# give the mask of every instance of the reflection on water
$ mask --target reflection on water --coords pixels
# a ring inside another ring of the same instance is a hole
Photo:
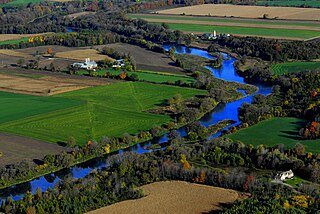
[[[14,201],[22,198],[24,193],[28,191],[34,193],[37,188],[41,188],[42,191],[45,191],[49,188],[53,188],[56,183],[60,180],[62,180],[67,177],[79,178],[83,178],[93,170],[96,169],[101,169],[106,167],[105,157],[100,157],[77,165],[70,168],[66,169],[47,175],[41,177],[28,182],[5,189],[0,191],[0,199],[5,199],[8,197],[12,197]],[[236,123],[226,128],[240,124],[238,117],[238,109],[244,102],[251,103],[253,94],[249,96],[230,103],[220,104],[211,112],[205,115],[200,121],[201,124],[207,127],[216,124],[220,121],[227,119],[230,119],[236,121]],[[236,59],[224,53],[222,53],[226,59],[223,63],[221,68],[216,69],[206,66],[212,72],[215,77],[230,81],[244,83],[244,79],[236,74],[233,64]],[[134,146],[114,153],[109,155],[118,154],[128,151],[133,151],[141,154],[153,151],[144,149],[154,144],[160,144],[167,141],[167,134],[147,142],[138,144]],[[191,54],[201,56],[209,59],[213,59],[215,58],[206,51],[195,48],[188,48],[184,46],[176,46],[176,53],[183,54]],[[256,84],[259,89],[258,93],[265,95],[271,93],[271,88],[269,87]],[[185,128],[181,128],[177,130],[183,137],[187,135]],[[221,131],[208,138],[211,139],[217,137],[221,134]],[[163,46],[166,50],[170,49],[170,45]]]

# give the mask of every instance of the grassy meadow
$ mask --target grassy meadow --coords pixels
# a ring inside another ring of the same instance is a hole
[[[173,74],[161,72],[150,71],[144,70],[140,70],[142,71],[130,72],[126,72],[129,77],[131,75],[136,73],[140,81],[141,80],[149,82],[160,83],[173,82],[173,83],[179,80],[180,80],[186,83],[193,83],[195,80],[187,75]],[[117,70],[111,69],[109,70],[104,70],[96,71],[100,74],[98,75],[103,75],[107,72],[109,72],[114,75],[118,75],[122,73],[122,70]],[[88,71],[79,71],[79,73],[77,74],[84,75],[88,75]]]
[[[229,34],[244,35],[262,36],[279,37],[292,38],[307,39],[315,37],[320,36],[320,31],[306,30],[281,29],[256,28],[250,27],[225,26],[203,25],[199,24],[195,24],[173,23],[167,23],[170,29],[174,30],[178,30],[186,32],[200,33],[204,33],[213,32],[215,29],[219,33]],[[157,24],[161,24],[161,22],[152,22]]]
[[[239,140],[247,144],[257,145],[264,144],[269,146],[273,146],[279,144],[284,144],[286,147],[293,148],[298,142],[304,145],[307,151],[318,153],[320,152],[320,140],[303,140],[299,137],[298,132],[303,126],[304,121],[300,119],[296,118],[273,118],[267,121],[263,121],[255,125],[245,129],[240,130],[233,134],[227,136],[233,140]]]
[[[23,38],[21,39],[17,39],[4,41],[0,41],[0,45],[7,44],[19,44],[21,42],[27,42],[28,40],[28,38]]]
[[[171,86],[150,84],[138,82],[126,82],[90,88],[57,95],[50,97],[37,97],[25,95],[20,95],[5,93],[9,97],[7,106],[0,106],[1,113],[7,118],[12,118],[18,113],[21,115],[10,121],[6,120],[1,121],[0,126],[0,131],[12,133],[17,135],[26,136],[54,143],[59,142],[65,142],[69,136],[75,137],[77,144],[82,145],[86,143],[89,139],[95,139],[99,140],[102,136],[121,136],[125,133],[133,134],[137,133],[141,130],[147,130],[156,125],[160,125],[168,122],[171,120],[170,116],[147,113],[146,110],[156,107],[165,103],[167,99],[177,94],[181,94],[185,98],[207,93],[201,90]],[[74,102],[78,104],[68,108],[39,112],[38,99],[45,99],[50,103],[51,99],[64,101],[65,103]],[[23,104],[19,107],[10,109],[10,106],[18,105],[23,99],[30,101],[30,107],[22,111]],[[4,96],[1,92],[1,101]],[[21,100],[15,99],[17,95]],[[33,116],[28,112],[34,112]]]
[[[276,75],[280,75],[288,73],[292,73],[304,71],[320,69],[320,62],[288,62],[284,63],[280,63],[272,65],[271,68],[274,74]]]
[[[29,4],[29,3],[33,3],[34,4],[42,2],[44,0],[14,0],[5,4],[0,4],[0,7],[18,7]]]
[[[76,100],[72,100],[64,98],[56,97],[47,97],[27,95],[20,94],[16,94],[4,92],[0,92],[1,105],[0,106],[0,124],[6,123],[12,121],[34,116],[41,114],[45,114],[52,111],[56,111],[77,106],[82,104],[82,101]]]
[[[279,0],[267,1],[267,2],[263,0],[258,0],[257,5],[261,5],[261,6],[265,5],[274,6],[284,6],[295,7],[299,7],[303,5],[310,7],[320,8],[320,1],[316,0]]]

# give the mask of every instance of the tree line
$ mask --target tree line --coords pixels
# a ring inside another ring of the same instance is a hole
[[[140,155],[131,152],[108,157],[106,161],[106,168],[94,171],[82,179],[75,179],[67,176],[53,187],[43,192],[39,188],[34,195],[26,193],[23,199],[15,202],[10,198],[0,206],[0,211],[10,213],[56,213],[81,213],[124,200],[142,197],[143,193],[135,188],[155,181],[168,180],[181,180],[249,192],[253,196],[242,203],[236,203],[228,213],[235,209],[247,209],[254,203],[256,210],[269,210],[276,207],[280,210],[292,210],[302,212],[313,212],[320,208],[319,190],[316,185],[303,184],[295,191],[285,186],[270,183],[267,179],[258,177],[254,172],[248,173],[246,168],[233,167],[229,166],[228,170],[213,168],[217,164],[224,164],[226,156],[231,159],[244,155],[248,156],[243,163],[248,167],[256,165],[254,159],[261,157],[263,168],[271,168],[275,158],[282,164],[290,164],[298,162],[296,170],[307,167],[309,163],[316,164],[317,168],[311,168],[310,171],[319,173],[319,163],[315,155],[305,153],[298,149],[288,150],[272,147],[259,146],[255,148],[250,145],[245,145],[239,142],[232,142],[226,139],[221,138],[211,141],[204,141],[200,143],[183,145],[171,139],[170,145],[164,150],[155,151],[151,153]],[[198,160],[202,160],[202,164],[196,164]],[[315,178],[319,180],[319,174],[315,174]],[[235,160],[237,164],[242,163]],[[253,158],[251,162],[247,160]]]

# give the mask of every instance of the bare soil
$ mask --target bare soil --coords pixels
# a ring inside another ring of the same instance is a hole
[[[16,163],[26,159],[34,160],[35,159],[41,159],[47,154],[54,154],[58,153],[62,151],[67,151],[68,148],[60,146],[56,144],[51,144],[41,141],[25,137],[22,137],[4,133],[0,133],[0,152],[4,153],[0,159],[0,166],[4,166],[10,164]]]
[[[88,214],[121,213],[132,214],[142,214],[140,213],[156,214],[160,213],[165,214],[187,214],[204,213],[212,211],[221,210],[222,204],[231,203],[238,199],[242,200],[248,197],[247,195],[233,190],[214,187],[180,181],[167,181],[163,182],[159,182],[146,185],[141,187],[147,196],[141,199],[124,201],[93,211]]]
[[[120,52],[128,54],[129,53],[130,53],[136,62],[137,66],[138,69],[143,70],[150,70],[163,72],[184,74],[183,70],[175,65],[175,63],[167,56],[165,54],[153,52],[145,49],[138,46],[127,44],[122,43],[116,43],[118,44],[113,44],[107,45],[107,47],[113,48]],[[99,47],[104,47],[102,46],[96,46]]]
[[[275,7],[253,6],[234,5],[224,4],[202,4],[204,5],[199,5],[169,9],[160,11],[156,11],[160,14],[175,14],[196,15],[200,15],[204,16],[211,15],[209,16],[231,17],[254,18],[262,18],[264,14],[268,14],[268,18],[272,18],[292,20],[313,20],[320,21],[320,9],[314,8],[304,8],[282,7]]]

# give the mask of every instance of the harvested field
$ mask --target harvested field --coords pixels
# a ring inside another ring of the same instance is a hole
[[[48,48],[52,49],[52,51],[56,53],[60,52],[69,51],[75,50],[75,48],[68,47],[55,45],[50,45],[46,46],[40,46],[27,48],[15,50],[17,51],[30,54],[30,55],[34,55],[37,51],[39,54],[43,54],[47,53]]]
[[[24,53],[8,49],[0,49],[0,54],[3,54],[4,55],[16,57],[23,58],[29,57],[29,54]]]
[[[20,58],[24,58],[25,62],[28,62],[28,60],[39,60],[39,68],[43,68],[50,67],[52,63],[58,72],[66,69],[69,65],[75,62],[84,62],[85,58],[90,58],[97,61],[105,59],[114,60],[109,57],[105,55],[101,55],[97,50],[89,48],[90,47],[75,48],[60,46],[51,45],[53,46],[41,46],[22,49],[10,50],[4,49],[0,49],[0,66],[9,66],[17,63]],[[53,58],[47,54],[47,50],[50,48],[57,55]]]
[[[27,94],[35,95],[48,96],[81,89],[94,86],[109,84],[110,82],[91,79],[81,78],[76,79],[71,77],[66,77],[68,78],[63,77],[53,76],[47,76],[44,74],[40,75],[24,73],[16,73],[12,75],[9,75],[4,72],[0,72],[0,91]]]
[[[212,16],[231,17],[254,18],[262,18],[264,14],[268,14],[268,18],[272,18],[294,20],[320,20],[320,10],[315,8],[299,8],[277,7],[251,6],[233,5],[221,4],[204,4],[200,5],[185,7],[156,11],[160,14],[175,14],[198,15],[206,16],[208,15]]]
[[[113,48],[120,52],[125,53],[130,53],[136,62],[138,70],[149,70],[156,71],[173,73],[184,74],[183,70],[175,65],[175,64],[169,57],[164,54],[153,52],[145,49],[138,46],[127,44],[122,43],[119,43],[115,44],[111,44],[106,46],[112,48]]]
[[[156,214],[160,213],[165,214],[188,214],[205,213],[215,210],[221,210],[221,203],[232,203],[238,199],[240,200],[248,197],[241,193],[233,190],[214,187],[180,181],[167,181],[165,182],[159,182],[146,185],[140,188],[148,195],[142,199],[124,201],[93,211],[89,212],[89,214],[119,213],[134,214],[147,213],[152,214],[152,213]]]
[[[28,94],[37,95],[52,95],[66,92],[76,90],[82,89],[88,87],[90,87],[86,85],[82,85],[54,82],[56,81],[50,81],[41,78],[37,79],[32,78],[22,77],[7,75],[0,74],[0,91]]]
[[[56,57],[61,58],[78,60],[83,61],[87,58],[89,57],[90,59],[98,61],[101,60],[107,59],[113,61],[115,60],[111,58],[106,55],[104,55],[100,54],[97,50],[93,49],[78,49],[80,50],[75,50],[62,52],[58,52],[56,53]]]
[[[54,154],[63,151],[67,150],[67,148],[59,146],[55,144],[50,144],[42,141],[36,140],[30,138],[17,136],[9,134],[0,133],[0,151],[3,155],[0,159],[0,166],[16,163],[25,159],[41,159],[47,154]]]
[[[11,40],[15,40],[24,38],[28,38],[36,36],[44,35],[48,34],[52,34],[50,33],[41,33],[39,34],[1,34],[0,41],[1,42]]]

